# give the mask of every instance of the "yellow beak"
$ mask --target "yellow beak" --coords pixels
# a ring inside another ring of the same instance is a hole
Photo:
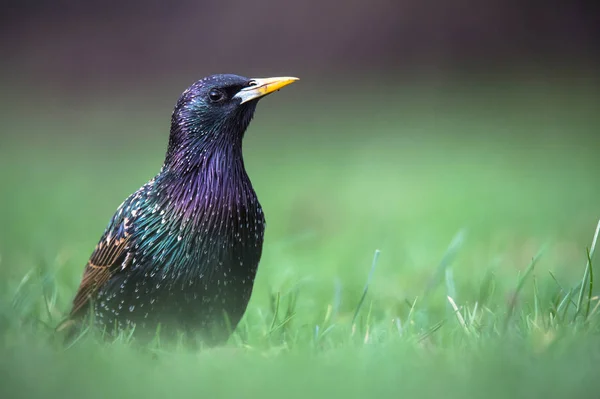
[[[241,100],[240,105],[248,101],[265,96],[282,88],[298,80],[296,77],[275,77],[271,78],[251,79],[251,86],[245,88],[239,91],[233,98],[240,98]]]

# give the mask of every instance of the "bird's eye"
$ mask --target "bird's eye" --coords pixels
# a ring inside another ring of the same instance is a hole
[[[222,101],[225,97],[224,93],[221,91],[217,89],[211,89],[208,94],[208,96],[211,102],[217,102]]]

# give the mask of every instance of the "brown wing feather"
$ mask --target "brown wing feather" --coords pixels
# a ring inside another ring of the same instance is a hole
[[[109,227],[96,247],[89,260],[86,265],[82,280],[73,301],[73,305],[70,315],[71,318],[80,315],[85,308],[89,303],[90,299],[94,298],[98,291],[115,273],[124,268],[129,264],[128,244],[130,239],[128,217],[120,220],[114,220]],[[112,235],[115,230],[120,233]]]

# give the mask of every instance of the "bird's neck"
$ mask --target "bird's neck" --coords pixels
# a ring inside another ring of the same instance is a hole
[[[238,174],[245,171],[241,148],[236,148],[218,145],[205,145],[207,146],[187,147],[182,151],[167,155],[163,166],[163,170],[168,172],[171,176],[181,178],[188,180],[195,177],[200,178],[211,176],[214,177],[224,175]]]
[[[230,134],[208,131],[195,131],[180,125],[173,125],[171,131],[168,148],[163,167],[163,170],[169,171],[173,175],[189,178],[194,175],[199,176],[207,173],[211,174],[244,171],[241,135]]]
[[[211,205],[216,207],[233,205],[238,204],[243,206],[247,198],[254,195],[251,184],[245,169],[242,155],[241,140],[234,142],[222,134],[211,137],[203,136],[200,141],[190,134],[179,135],[183,139],[177,139],[172,133],[169,147],[164,164],[158,179],[161,188],[159,196],[168,201],[173,201],[173,205],[179,208],[197,208],[202,205]]]

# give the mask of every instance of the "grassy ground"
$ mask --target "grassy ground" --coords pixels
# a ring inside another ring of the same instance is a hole
[[[320,99],[299,86],[297,97],[291,88],[262,102],[245,142],[246,164],[266,213],[268,226],[264,253],[248,313],[226,347],[193,353],[156,346],[140,349],[122,341],[103,345],[90,336],[66,350],[53,340],[52,329],[68,309],[84,264],[118,204],[158,170],[164,153],[170,107],[178,92],[160,93],[170,101],[144,109],[145,99],[129,97],[109,103],[101,100],[81,102],[42,97],[4,107],[0,161],[0,397],[170,397],[210,395],[216,397],[403,397],[546,397],[593,396],[600,388],[598,377],[600,318],[599,301],[587,255],[600,214],[598,94],[582,86],[519,82],[507,84],[377,87],[354,91],[329,89]]]

